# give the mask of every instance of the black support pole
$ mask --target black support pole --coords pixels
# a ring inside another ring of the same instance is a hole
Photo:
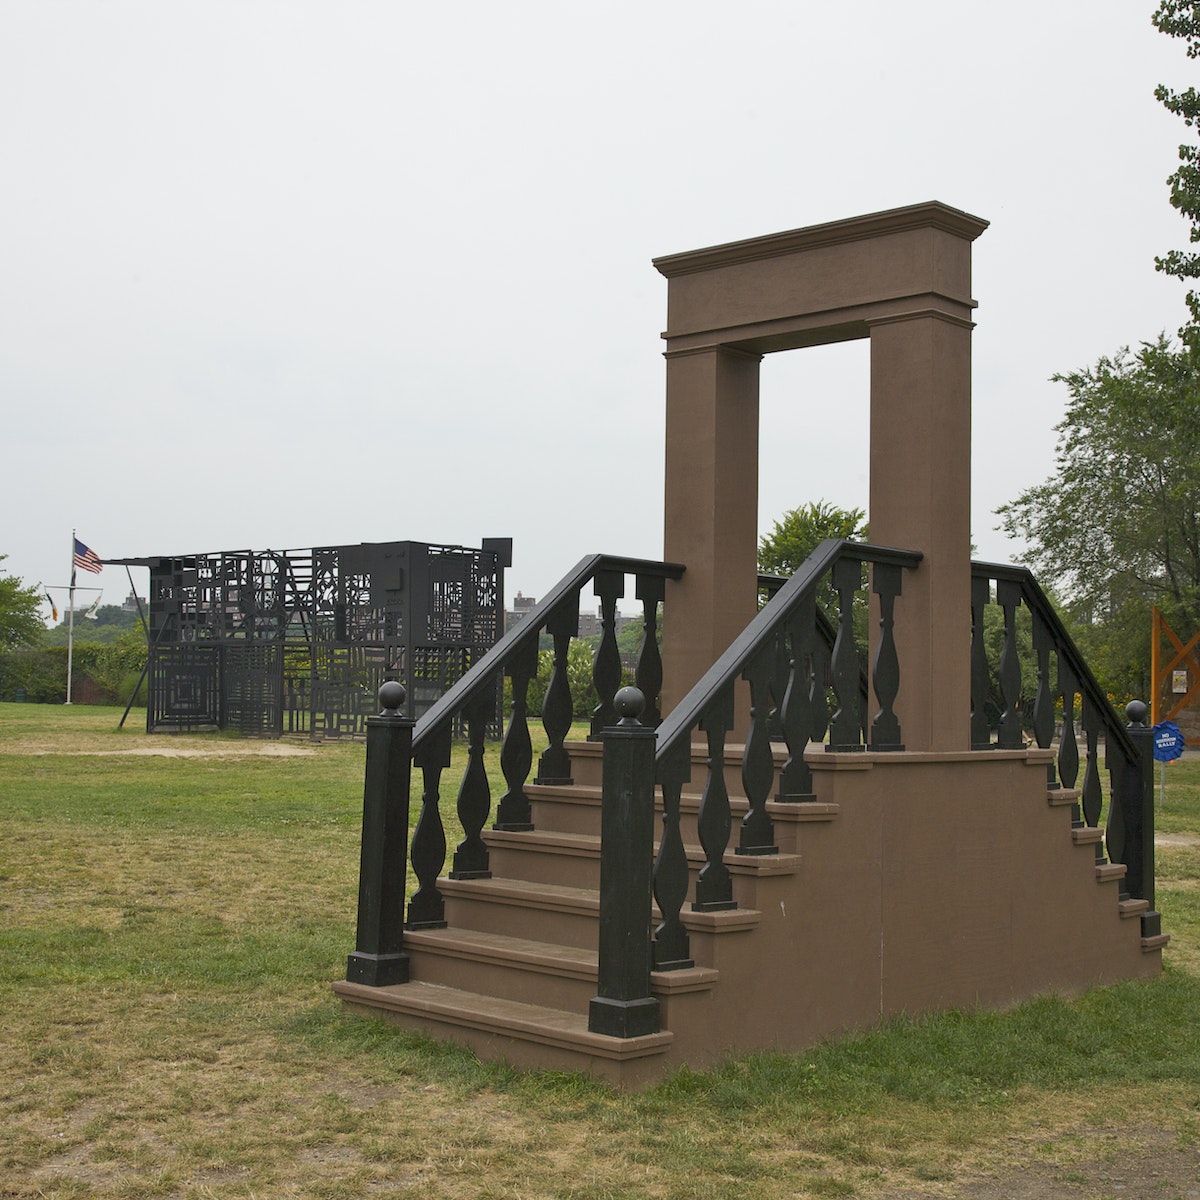
[[[390,680],[379,689],[379,699],[385,710],[378,716],[367,719],[366,769],[356,949],[348,958],[347,981],[379,987],[408,982],[409,960],[402,947],[406,877],[406,858],[413,729],[416,722],[399,714],[406,695],[402,684]]]
[[[591,1032],[627,1039],[659,1031],[659,1001],[650,992],[651,949],[650,944],[653,837],[653,802],[656,732],[638,722],[646,701],[638,688],[626,687],[617,692],[613,704],[621,719],[616,726],[603,729],[602,817],[598,994],[590,1001],[588,1027]]]
[[[1126,706],[1127,732],[1138,750],[1138,761],[1126,765],[1120,789],[1126,841],[1125,847],[1126,887],[1130,895],[1149,902],[1149,911],[1141,915],[1143,937],[1156,936],[1161,932],[1161,917],[1155,907],[1154,787],[1153,729],[1145,723],[1148,709],[1144,702],[1135,700]]]

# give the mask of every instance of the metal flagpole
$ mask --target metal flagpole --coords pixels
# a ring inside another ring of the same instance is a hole
[[[72,531],[71,568],[68,607],[68,653],[66,703],[69,706],[72,702],[73,617],[74,611],[74,599],[76,580],[75,553],[76,533],[74,527]]]

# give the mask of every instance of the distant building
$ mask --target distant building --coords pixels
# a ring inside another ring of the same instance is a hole
[[[512,608],[505,612],[505,628],[510,629],[525,618],[537,604],[536,597],[526,597],[519,591],[512,601]],[[599,610],[595,612],[580,612],[577,637],[584,638],[598,636],[603,632]],[[622,616],[618,610],[615,615],[615,632],[619,632],[633,618]]]
[[[143,611],[146,603],[145,598],[137,597],[135,591],[131,591],[121,606],[122,610],[126,612],[135,613],[139,612],[139,605]]]
[[[536,605],[537,601],[535,597],[525,597],[519,590],[513,600],[513,607],[505,611],[505,630],[511,628],[520,621],[524,619]]]

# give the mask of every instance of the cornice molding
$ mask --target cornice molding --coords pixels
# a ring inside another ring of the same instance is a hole
[[[659,257],[652,260],[656,269],[667,278],[829,246],[923,228],[936,229],[972,241],[988,227],[989,222],[937,201],[930,201],[918,204],[725,244]]]

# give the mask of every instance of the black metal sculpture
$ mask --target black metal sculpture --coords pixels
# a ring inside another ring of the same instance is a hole
[[[249,736],[306,734],[313,738],[363,737],[379,686],[388,678],[404,684],[412,717],[419,717],[497,641],[503,632],[503,571],[511,562],[511,539],[484,539],[481,549],[411,542],[374,543],[282,551],[229,551],[184,556],[114,560],[150,569],[147,732],[182,731],[206,728],[230,729]]]

